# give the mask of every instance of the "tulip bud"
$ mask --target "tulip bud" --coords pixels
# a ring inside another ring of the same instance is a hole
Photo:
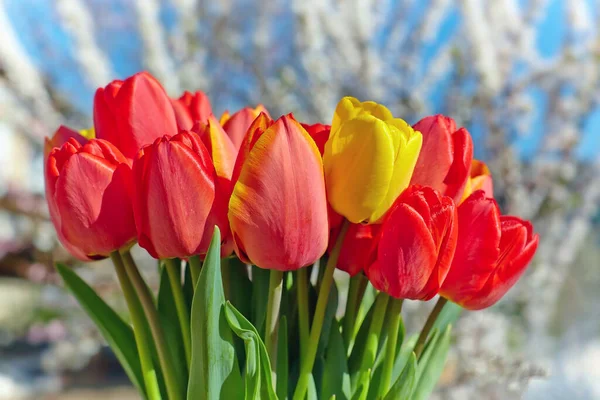
[[[259,105],[253,109],[249,107],[246,107],[229,116],[227,112],[222,116],[220,121],[224,129],[233,143],[236,150],[239,149],[245,137],[247,131],[255,119],[262,113],[269,116],[267,111],[263,105]]]
[[[532,259],[538,246],[539,236],[534,234],[531,223],[512,216],[502,216],[496,203],[492,198],[487,198],[485,191],[477,191],[461,204],[458,210],[458,221],[459,229],[456,253],[449,273],[441,289],[441,295],[467,309],[476,310],[489,307],[497,302],[519,279]]]
[[[78,141],[71,137],[62,147],[53,149],[47,158],[45,172],[46,194],[51,218],[62,244],[76,257],[83,260],[102,258],[135,240],[135,229],[130,192],[132,181],[130,165],[120,151],[110,143],[103,140],[93,139],[82,146]]]
[[[83,145],[89,140],[95,138],[95,133],[94,128],[83,130],[77,131],[65,126],[61,125],[54,133],[51,138],[46,137],[44,142],[44,158],[46,159],[54,147],[60,148],[64,144],[71,138],[75,139],[79,144]]]
[[[325,144],[329,138],[331,129],[331,126],[323,124],[317,123],[312,125],[308,124],[302,124],[302,125],[313,139],[315,142],[322,156],[324,154]]]
[[[351,276],[355,276],[366,268],[371,260],[372,251],[380,225],[370,224],[371,225],[355,224],[351,224],[344,238],[337,264],[337,268],[346,272]],[[331,235],[329,243],[329,252],[333,249],[340,229],[338,227]]]
[[[196,133],[184,131],[172,137],[165,136],[156,140],[153,144],[142,149],[133,164],[134,189],[134,212],[139,244],[155,258],[183,258],[198,254],[204,254],[207,250],[209,239],[205,238],[206,225],[215,199],[215,170],[208,151]]]
[[[326,251],[328,235],[327,210],[322,162],[316,145],[304,128],[290,116],[284,116],[273,123],[263,114],[253,125],[255,129],[249,129],[239,154],[234,173],[235,184],[229,206],[229,218],[236,252],[241,259],[267,269],[294,270],[313,263]]]
[[[132,160],[143,146],[150,144],[163,135],[175,135],[177,131],[177,126],[171,101],[158,81],[148,73],[141,72],[123,81],[115,80],[105,87],[97,90],[94,99],[94,123],[97,137],[109,141],[117,147],[128,159]]]
[[[404,298],[416,300],[428,300],[437,294],[448,272],[455,251],[458,229],[456,218],[456,210],[453,200],[428,187],[411,186],[400,195],[384,219],[375,242],[372,262],[365,271],[367,276],[375,288],[397,298]]]
[[[457,129],[454,119],[440,115],[436,115],[422,119],[414,125],[414,129],[420,131],[423,136],[423,145],[412,177],[411,184],[415,184],[432,187],[444,195],[451,197],[458,203],[461,198],[469,177],[473,155],[473,145],[471,136],[465,128]]]
[[[330,202],[334,210],[346,217],[350,222],[357,223],[365,222],[376,223],[385,214],[398,196],[408,185],[421,148],[422,138],[420,133],[414,130],[403,120],[394,118],[388,108],[373,102],[362,102],[350,97],[346,97],[341,100],[336,109],[331,127],[331,135],[326,144],[323,158],[327,191]]]
[[[493,198],[493,182],[490,170],[484,162],[474,159],[471,164],[470,175],[466,185],[462,200],[463,201],[467,198],[474,192],[478,190],[484,190],[486,197]]]
[[[189,130],[193,127],[195,123],[199,122],[206,124],[209,118],[212,114],[212,109],[208,97],[201,91],[197,91],[193,94],[186,90],[179,99],[171,99],[171,101],[179,130]]]
[[[217,225],[220,229],[223,244],[222,249],[222,257],[230,255],[233,250],[233,246],[227,213],[232,190],[232,185],[231,181],[233,170],[236,160],[236,150],[231,141],[215,117],[212,114],[207,120],[207,124],[197,123],[192,130],[198,134],[208,150],[214,166],[216,174],[215,189],[215,199],[205,227],[204,242],[200,247],[205,248],[209,246],[214,226]]]

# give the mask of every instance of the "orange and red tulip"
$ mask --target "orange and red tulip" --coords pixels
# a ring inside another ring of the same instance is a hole
[[[172,104],[175,115],[177,121],[177,125],[180,130],[189,130],[198,122],[205,124],[207,123],[208,119],[212,114],[212,108],[209,100],[205,93],[198,91],[191,93],[189,91],[185,91],[178,99],[171,99]]]
[[[469,178],[473,156],[473,145],[471,136],[465,128],[457,129],[455,121],[442,115],[434,115],[422,119],[413,126],[415,130],[420,131],[423,137],[423,145],[415,168],[412,176],[411,183],[431,187],[437,190],[442,194],[452,198],[458,203],[461,199]]]
[[[134,189],[134,212],[139,244],[155,258],[169,258],[178,257],[182,258],[206,252],[209,239],[204,238],[205,229],[215,198],[215,169],[208,151],[196,133],[184,131],[172,137],[165,136],[158,139],[152,144],[141,150],[133,165]]]
[[[153,143],[156,139],[165,135],[175,135],[177,131],[177,125],[171,101],[158,81],[148,73],[142,72],[129,77],[125,81],[115,80],[105,87],[97,90],[94,99],[94,124],[97,138],[107,140],[120,150],[128,159],[132,160],[143,146]]]
[[[57,231],[59,240],[75,257],[84,260],[106,257],[112,252],[135,240],[135,228],[130,191],[132,184],[131,168],[128,161],[115,146],[104,140],[93,139],[82,145],[72,137],[59,148],[54,148],[48,156],[45,169],[46,196],[52,221]]]
[[[501,299],[523,274],[534,255],[538,245],[539,236],[534,234],[531,223],[512,216],[502,216],[494,199],[487,197],[485,192],[481,190],[474,193],[459,206],[458,211],[459,230],[456,253],[449,273],[441,289],[441,295],[467,309],[476,310],[489,307]]]
[[[208,248],[215,224],[220,228],[223,245],[222,246],[222,257],[230,255],[233,250],[233,245],[229,226],[228,215],[228,208],[232,190],[232,185],[231,181],[237,153],[231,141],[215,117],[211,115],[207,120],[207,124],[197,123],[192,130],[198,134],[205,145],[212,159],[216,174],[215,189],[215,199],[207,222],[205,228],[204,238],[205,242],[201,247]]]
[[[239,149],[246,135],[247,131],[255,119],[262,113],[269,115],[266,109],[263,105],[258,105],[256,108],[246,107],[230,115],[226,112],[221,118],[220,122],[233,143],[235,148]]]
[[[396,298],[404,298],[416,300],[429,300],[437,294],[449,270],[455,251],[458,233],[455,204],[452,199],[429,187],[420,187],[415,185],[410,187],[400,195],[384,219],[376,239],[372,257],[374,261],[366,269],[366,274],[374,287]]]
[[[263,113],[249,130],[240,151],[234,172],[234,187],[229,206],[229,219],[237,255],[241,259],[266,269],[295,270],[315,262],[326,251],[328,238],[327,205],[322,160],[316,145],[304,128],[290,116],[285,116],[273,122]]]

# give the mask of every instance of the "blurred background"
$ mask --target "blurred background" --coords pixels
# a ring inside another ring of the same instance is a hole
[[[410,123],[432,113],[445,113],[470,130],[476,142],[476,157],[487,162],[494,173],[496,195],[504,212],[533,220],[542,240],[539,251],[527,274],[501,303],[489,310],[463,314],[437,399],[600,399],[600,118],[600,0],[293,0],[256,1],[241,0],[0,0],[0,399],[92,399],[106,395],[121,399],[136,398],[114,359],[90,321],[61,286],[51,263],[58,260],[77,265],[57,243],[43,197],[42,143],[61,123],[79,129],[90,127],[94,89],[146,69],[161,81],[171,96],[179,96],[184,89],[206,91],[217,113],[263,102],[273,116],[291,112],[306,122],[329,122],[336,103],[344,94],[381,102]],[[101,262],[78,267],[77,272],[118,308],[123,309],[111,267]],[[419,327],[431,304],[409,303],[405,316]]]

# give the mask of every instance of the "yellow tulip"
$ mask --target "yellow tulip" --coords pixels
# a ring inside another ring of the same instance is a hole
[[[333,209],[354,223],[366,222],[374,223],[380,220],[403,190],[408,186],[422,145],[422,135],[401,119],[393,117],[392,113],[384,106],[371,101],[361,102],[351,97],[345,97],[339,102],[333,118],[330,137],[325,146],[324,163],[326,185],[329,201]]]

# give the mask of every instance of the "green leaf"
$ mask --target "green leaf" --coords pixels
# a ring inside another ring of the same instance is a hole
[[[400,375],[384,398],[384,400],[412,400],[412,394],[414,386],[417,363],[415,354],[411,353],[407,362]]]
[[[132,383],[136,386],[140,393],[144,393],[144,388],[142,372],[140,362],[138,357],[135,339],[132,328],[122,320],[120,316],[97,295],[95,291],[67,266],[57,263],[56,268],[58,272],[61,276],[66,286],[76,298],[82,307],[94,322],[118,359]]]
[[[399,352],[394,363],[394,367],[392,377],[392,383],[399,377],[406,365],[406,364],[413,352],[414,347],[418,339],[419,334],[417,333],[405,340],[401,347]]]
[[[352,350],[348,362],[348,366],[351,379],[353,392],[355,392],[358,384],[358,379],[362,357],[366,344],[368,333],[371,322],[373,318],[374,308],[372,304],[365,317],[356,336]]]
[[[334,397],[341,400],[346,400],[350,398],[350,380],[347,363],[346,351],[340,329],[339,323],[334,319],[330,331],[328,344],[322,378],[321,390],[321,394],[320,398],[327,398]]]
[[[187,399],[192,400],[238,399],[243,397],[244,389],[236,358],[232,334],[225,316],[225,299],[221,275],[220,260],[220,233],[216,226],[195,291],[192,306],[191,330],[192,334],[192,356],[189,379]]]
[[[356,389],[352,397],[352,400],[363,400],[367,398],[368,390],[370,383],[371,374],[372,370],[368,369],[367,371],[360,371]]]
[[[411,400],[425,400],[429,398],[435,387],[443,371],[450,345],[451,335],[451,325],[449,325],[442,334],[437,334],[437,340],[425,349],[423,356],[418,363],[418,378],[415,384],[415,389],[413,394]],[[427,358],[424,357],[428,351],[429,353]]]
[[[169,350],[173,357],[176,376],[182,380],[181,387],[186,387],[187,383],[188,371],[179,320],[176,311],[176,307],[167,272],[166,267],[163,265],[160,275],[160,282],[158,296],[158,311],[161,324],[162,325]]]
[[[281,400],[287,399],[288,389],[289,374],[288,339],[287,320],[286,316],[282,316],[279,322],[278,343],[277,368],[276,366],[277,380],[276,387],[277,397]]]
[[[229,325],[236,335],[244,341],[246,352],[245,387],[245,399],[250,400],[259,400],[263,399],[276,400],[277,398],[273,386],[271,376],[271,368],[268,354],[257,330],[231,303],[227,302],[225,313]]]
[[[261,334],[266,330],[263,328],[265,321],[269,290],[270,270],[264,269],[252,265],[252,322],[253,324]]]

